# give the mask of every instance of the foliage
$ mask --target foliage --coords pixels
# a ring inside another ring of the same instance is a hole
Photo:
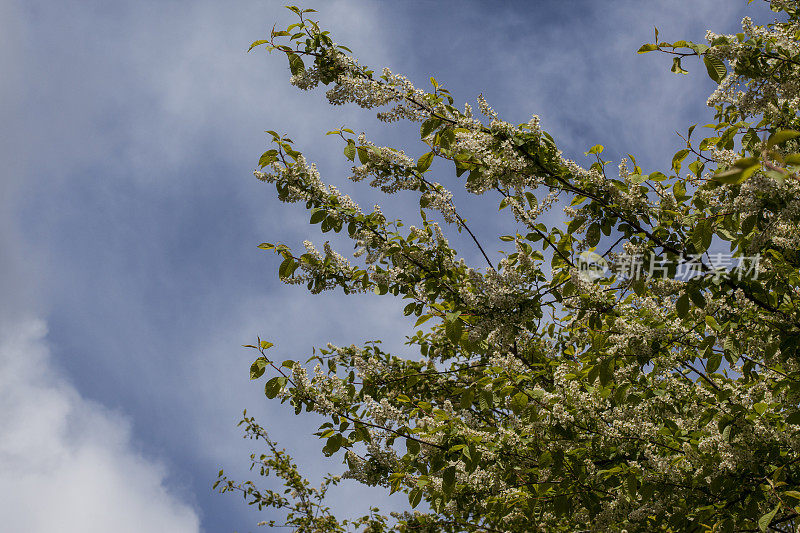
[[[245,438],[265,441],[269,454],[251,455],[251,470],[257,469],[261,476],[269,476],[272,472],[283,481],[287,491],[283,493],[268,489],[261,492],[253,482],[235,483],[226,477],[221,469],[219,473],[219,479],[214,485],[221,493],[238,491],[260,510],[266,507],[272,507],[286,511],[286,517],[281,526],[295,528],[300,531],[328,531],[332,532],[347,531],[347,527],[360,527],[366,531],[386,531],[386,518],[378,514],[379,509],[371,508],[370,514],[355,520],[344,520],[340,522],[330,514],[330,509],[323,504],[327,491],[339,484],[341,477],[326,475],[319,487],[312,487],[308,481],[299,474],[297,466],[286,452],[277,448],[276,444],[260,426],[245,411],[244,416],[239,425],[245,424]],[[279,523],[275,520],[268,520],[258,524],[274,527]]]
[[[279,276],[287,283],[305,284],[311,292],[340,288],[346,293],[370,291],[403,299],[415,332],[407,341],[422,357],[401,357],[384,352],[378,344],[320,349],[311,359],[314,369],[295,361],[274,363],[260,340],[250,378],[266,378],[266,396],[328,418],[316,434],[324,441],[323,454],[343,456],[346,478],[407,494],[411,506],[425,510],[384,516],[376,513],[352,523],[336,520],[322,504],[325,490],[339,478],[327,478],[321,489],[309,489],[292,462],[252,419],[245,418],[249,435],[266,440],[270,453],[252,461],[266,475],[273,471],[285,481],[288,497],[220,477],[222,490],[242,490],[252,505],[291,510],[284,524],[302,531],[339,531],[350,527],[378,531],[784,531],[797,528],[800,498],[800,156],[798,152],[800,85],[800,14],[797,0],[770,2],[781,20],[759,27],[746,17],[739,35],[707,34],[708,44],[654,41],[638,51],[671,54],[674,72],[685,74],[686,58],[697,57],[718,86],[707,102],[717,113],[709,135],[696,142],[692,125],[668,169],[646,173],[630,155],[612,173],[599,144],[588,151],[596,160],[587,169],[564,157],[537,117],[517,126],[502,120],[481,96],[477,102],[484,121],[474,117],[470,105],[458,110],[449,91],[433,78],[428,92],[386,69],[379,74],[360,64],[303,10],[291,6],[300,21],[253,44],[288,56],[292,84],[304,90],[326,84],[329,103],[381,109],[381,120],[418,122],[425,151],[417,159],[396,148],[380,146],[346,128],[328,133],[342,137],[345,157],[353,162],[352,178],[387,192],[414,191],[419,199],[421,223],[407,228],[376,208],[367,212],[322,179],[289,138],[269,132],[276,147],[262,154],[256,178],[275,185],[280,200],[303,203],[322,232],[343,232],[355,242],[354,263],[327,245],[320,252],[307,240],[302,254],[281,243],[260,245],[280,256]],[[512,248],[495,265],[456,208],[451,193],[431,176],[443,160],[450,163],[468,192],[496,199],[509,216],[510,233],[499,238]],[[471,266],[449,245],[444,230],[467,231],[487,265]],[[727,242],[736,258],[759,258],[758,270],[717,268],[710,248]],[[554,206],[564,207],[568,224],[549,225],[542,215]],[[642,271],[624,271],[632,256],[642,260]],[[681,276],[678,271],[691,262],[695,273]],[[584,269],[588,257],[596,270]]]

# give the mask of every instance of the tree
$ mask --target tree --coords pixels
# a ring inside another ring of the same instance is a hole
[[[320,252],[307,240],[302,254],[283,244],[260,244],[280,257],[279,276],[286,283],[306,284],[311,293],[341,288],[346,294],[367,291],[402,298],[416,332],[406,343],[422,355],[418,359],[388,354],[378,345],[321,348],[307,363],[271,360],[268,341],[248,346],[261,352],[250,369],[252,380],[266,375],[266,396],[329,419],[318,429],[325,455],[343,456],[347,478],[407,495],[411,506],[426,510],[384,516],[377,510],[354,521],[338,520],[324,505],[324,492],[341,478],[328,476],[319,489],[310,487],[288,455],[245,413],[246,435],[265,441],[269,452],[251,459],[264,475],[277,474],[288,488],[285,494],[220,477],[215,486],[223,492],[241,490],[250,504],[289,510],[284,524],[300,531],[341,531],[352,528],[374,531],[789,531],[800,525],[800,145],[800,2],[773,0],[769,5],[780,19],[760,27],[746,17],[738,35],[707,34],[707,43],[653,41],[638,50],[672,55],[672,71],[683,75],[686,61],[699,59],[718,86],[707,102],[717,112],[708,137],[695,141],[691,125],[668,170],[646,173],[630,155],[612,172],[598,144],[587,151],[597,159],[588,169],[564,157],[537,117],[517,126],[502,120],[481,96],[477,103],[483,120],[455,107],[451,93],[432,77],[430,90],[419,89],[401,75],[362,66],[303,10],[291,6],[299,21],[252,44],[287,56],[293,84],[302,90],[326,84],[329,103],[380,109],[381,120],[418,122],[425,152],[416,159],[393,147],[378,146],[347,128],[327,133],[342,137],[345,157],[353,162],[353,177],[385,192],[413,191],[419,196],[420,223],[407,227],[376,209],[368,212],[325,182],[289,138],[270,131],[275,147],[262,154],[256,178],[275,185],[279,199],[303,204],[323,232],[343,232],[355,242],[354,263],[327,245]],[[434,160],[448,161],[468,192],[496,201],[509,216],[508,252],[495,265],[454,204],[450,191],[432,178]],[[486,262],[469,266],[448,243],[445,232],[467,232]],[[567,225],[548,226],[540,216],[555,205],[566,206]],[[730,243],[730,257],[710,252],[710,247]]]

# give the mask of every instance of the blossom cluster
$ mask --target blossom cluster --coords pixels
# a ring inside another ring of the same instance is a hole
[[[440,531],[677,530],[755,528],[796,521],[794,485],[800,476],[800,290],[800,182],[792,165],[800,92],[798,2],[773,2],[789,19],[762,27],[745,18],[741,35],[708,34],[709,47],[675,43],[701,57],[719,85],[707,102],[718,109],[714,135],[693,146],[689,137],[668,171],[645,173],[632,155],[609,167],[599,145],[587,152],[597,160],[587,167],[563,155],[536,116],[520,126],[504,121],[481,94],[476,103],[483,120],[474,116],[470,104],[458,111],[449,92],[432,79],[432,91],[420,90],[404,77],[383,69],[380,77],[334,46],[313,48],[317,63],[293,74],[292,83],[304,90],[325,82],[329,102],[379,110],[380,120],[418,122],[426,154],[415,161],[405,150],[374,144],[363,134],[344,139],[354,182],[365,182],[387,194],[413,190],[419,196],[422,222],[406,227],[386,216],[378,205],[369,214],[322,179],[314,165],[280,139],[281,152],[256,177],[275,184],[282,200],[305,203],[323,230],[346,231],[355,246],[352,262],[326,242],[321,252],[308,240],[299,259],[283,246],[282,280],[308,284],[312,292],[340,287],[349,292],[370,290],[403,298],[405,314],[417,320],[406,344],[420,355],[391,355],[376,345],[325,348],[312,368],[291,361],[270,390],[298,411],[312,411],[330,420],[319,429],[326,454],[343,453],[349,478],[407,493],[413,508],[425,501],[431,513],[397,515],[401,528]],[[510,228],[500,255],[474,233],[458,209],[435,161],[452,163],[467,192],[496,198]],[[474,265],[459,257],[446,238],[450,229],[468,234],[486,264]],[[542,215],[566,202],[567,228]],[[731,244],[731,254],[708,252],[723,241]],[[770,136],[788,130],[779,142]]]

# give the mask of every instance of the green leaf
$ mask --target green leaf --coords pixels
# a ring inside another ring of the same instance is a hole
[[[733,168],[716,174],[713,177],[714,180],[725,184],[736,184],[740,183],[745,180],[741,179],[742,173],[742,169]]]
[[[291,52],[287,54],[289,62],[289,66],[290,70],[293,75],[297,75],[304,72],[305,68],[304,64],[301,58],[296,54]]]
[[[280,278],[287,278],[291,277],[295,270],[297,269],[298,265],[292,257],[287,257],[280,265],[278,271]]]
[[[648,52],[658,50],[658,46],[656,44],[648,43],[650,44],[645,44],[640,47],[637,52],[639,54],[647,53]]]
[[[525,196],[531,208],[536,208],[538,205],[538,200],[536,196],[531,192],[526,190],[525,195]]]
[[[689,168],[696,177],[701,177],[702,172],[705,168],[705,164],[697,159],[689,164]]]
[[[356,153],[356,146],[354,141],[349,140],[347,144],[344,149],[344,154],[349,161],[354,161]]]
[[[379,284],[374,287],[373,292],[378,295],[384,295],[388,293],[389,286],[383,284]]]
[[[416,508],[421,501],[422,495],[422,489],[418,488],[414,488],[409,494],[408,499],[410,504],[412,508]]]
[[[490,401],[492,394],[488,391],[483,391],[480,395],[478,399],[479,408],[483,411],[488,411],[492,404]]]
[[[254,48],[261,45],[265,44],[269,42],[269,40],[257,40],[252,43],[248,49],[248,52],[252,50]]]
[[[741,169],[745,170],[755,165],[759,165],[761,160],[757,157],[746,157],[748,158],[743,158],[736,161],[733,166]]]
[[[445,322],[445,331],[448,338],[451,342],[455,343],[459,343],[461,339],[463,332],[463,322],[459,318],[455,318]]]
[[[258,357],[252,364],[250,368],[250,379],[253,380],[260,378],[265,372],[267,361],[266,357]]]
[[[282,387],[283,387],[285,378],[281,376],[277,376],[272,378],[266,383],[265,388],[265,394],[267,398],[272,399],[276,397]]]
[[[741,229],[744,236],[749,235],[755,227],[755,226],[758,221],[759,215],[755,214],[746,218],[742,223]]]
[[[542,468],[547,467],[553,464],[553,460],[552,453],[546,449],[539,457],[538,465]]]
[[[684,183],[680,181],[676,181],[672,188],[675,198],[679,201],[687,197],[686,192],[686,188]]]
[[[709,327],[710,327],[715,331],[719,332],[721,329],[720,325],[719,325],[714,317],[710,315],[706,315],[705,317],[705,321]]]
[[[681,58],[679,57],[674,57],[673,60],[673,64],[671,68],[671,72],[675,73],[684,74],[684,75],[689,74],[687,73],[689,72],[682,68],[681,63]]]
[[[722,359],[722,355],[717,353],[713,353],[708,359],[706,365],[706,371],[710,373],[714,372],[719,368]]]
[[[568,514],[570,510],[570,499],[565,495],[560,494],[554,497],[553,504],[556,516],[563,516]]]
[[[326,444],[323,448],[323,453],[329,456],[337,452],[341,448],[342,444],[342,435],[337,433],[328,438]]]
[[[442,487],[444,492],[448,495],[452,493],[455,487],[456,470],[456,466],[449,466],[443,471],[442,478]]]
[[[766,411],[769,405],[763,402],[759,402],[753,405],[753,407],[754,411],[760,416],[762,416]]]
[[[718,84],[722,81],[727,74],[727,70],[722,60],[714,56],[704,55],[703,58],[709,77]]]
[[[607,359],[600,364],[599,373],[600,384],[604,387],[613,380],[613,363],[609,363]]]
[[[310,224],[317,224],[321,222],[325,219],[327,215],[327,211],[323,209],[317,209],[312,215],[310,219]]]
[[[263,339],[260,343],[260,348],[263,350],[265,350],[270,348],[275,345],[274,344],[268,341],[263,341]]]
[[[586,222],[587,218],[586,216],[578,216],[569,222],[567,229],[568,233],[573,234]]]
[[[700,44],[689,42],[691,43],[687,43],[690,49],[691,49],[699,54],[703,54],[711,48],[708,45]]]
[[[700,308],[704,308],[706,305],[706,301],[703,295],[699,290],[693,290],[688,293],[690,298],[695,305]]]
[[[675,153],[672,159],[672,167],[677,174],[679,175],[682,164],[682,162],[691,151],[688,149],[682,149]]]
[[[638,480],[636,474],[630,473],[626,480],[626,487],[629,495],[633,498],[637,497]]]
[[[468,388],[463,391],[460,404],[463,409],[470,408],[474,401],[475,395],[474,389]]]
[[[590,247],[596,247],[599,243],[600,239],[600,235],[601,227],[596,223],[592,223],[589,227],[586,232],[585,243]]]
[[[268,165],[278,160],[278,151],[273,149],[267,151],[263,153],[259,159],[258,163],[260,168],[263,168]]]
[[[435,154],[432,152],[428,152],[420,157],[417,162],[416,168],[420,172],[425,172],[431,165]]]
[[[369,159],[369,154],[368,150],[364,147],[362,146],[358,146],[357,151],[358,157],[361,164],[366,164]]]
[[[437,118],[430,118],[424,122],[421,126],[420,130],[421,140],[426,138],[441,125],[441,120]]]
[[[759,141],[757,133],[751,128],[742,136],[741,141],[742,146],[749,147],[755,143]]]
[[[792,130],[781,130],[772,134],[769,138],[767,142],[767,147],[769,148],[785,142],[800,136],[800,132]]]
[[[795,411],[786,417],[786,420],[787,424],[796,425],[800,425],[800,411]]]
[[[668,178],[666,175],[659,171],[655,171],[648,176],[648,179],[659,182],[664,181]]]
[[[515,413],[519,413],[525,408],[528,403],[529,399],[527,395],[521,392],[519,392],[512,397],[512,409]]]
[[[758,523],[759,528],[762,532],[766,532],[770,524],[781,507],[779,503],[772,511],[768,513],[763,515],[759,518]]]
[[[602,145],[598,144],[590,148],[588,152],[585,152],[585,155],[595,154],[599,154],[603,152],[604,148]]]
[[[713,179],[718,182],[725,184],[740,184],[747,180],[754,172],[760,168],[760,164],[756,164],[743,169],[735,166],[730,169],[714,175]]]
[[[417,327],[425,322],[430,319],[433,315],[427,314],[422,314],[417,320],[414,326],[415,327]]]
[[[406,444],[407,452],[412,455],[417,455],[420,450],[420,443],[416,440],[406,438],[405,442]]]
[[[456,139],[455,134],[452,128],[446,128],[440,132],[439,137],[439,146],[444,149],[448,149],[455,143]]]
[[[680,318],[684,318],[688,315],[689,309],[689,297],[685,292],[677,299],[676,304],[676,309],[677,313]]]

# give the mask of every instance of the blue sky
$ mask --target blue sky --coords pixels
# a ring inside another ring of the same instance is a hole
[[[323,133],[344,124],[380,143],[402,145],[410,154],[421,155],[414,125],[381,125],[370,111],[327,106],[320,92],[303,93],[290,86],[284,58],[246,50],[251,41],[264,37],[273,23],[289,25],[292,15],[273,0],[166,2],[0,0],[0,391],[0,522],[13,531],[255,531],[255,523],[268,517],[248,510],[238,498],[210,492],[219,467],[244,478],[252,443],[242,439],[236,422],[245,407],[291,452],[312,478],[342,465],[323,458],[313,433],[320,420],[296,417],[263,397],[263,383],[250,383],[246,375],[253,355],[241,347],[259,335],[276,343],[275,355],[303,359],[314,345],[359,343],[379,337],[399,352],[411,324],[402,320],[402,303],[376,297],[312,296],[277,282],[277,260],[255,247],[266,240],[298,245],[306,237],[321,243],[303,210],[277,202],[273,188],[256,181],[251,173],[266,144],[266,128],[289,134],[329,180],[366,205],[383,200],[374,192],[349,183],[340,141]],[[473,101],[481,91],[506,120],[520,123],[537,113],[566,154],[580,161],[586,148],[601,142],[612,156],[632,152],[646,169],[666,168],[680,141],[674,132],[712,119],[703,102],[714,87],[699,64],[689,63],[689,78],[669,73],[669,58],[634,53],[658,25],[664,39],[702,39],[706,28],[734,32],[746,11],[764,16],[764,7],[745,8],[746,1],[678,0],[645,2],[533,1],[335,1],[307,1],[338,42],[350,46],[362,62],[376,68],[388,66],[424,87],[431,74],[451,89],[458,102]],[[494,198],[456,198],[485,242],[504,232]],[[333,507],[343,513],[360,512],[370,504],[400,507],[404,501],[346,483],[332,497]],[[401,195],[383,210],[394,215],[414,214],[415,198]],[[455,184],[449,168],[437,180]],[[464,241],[466,258],[476,256]]]

